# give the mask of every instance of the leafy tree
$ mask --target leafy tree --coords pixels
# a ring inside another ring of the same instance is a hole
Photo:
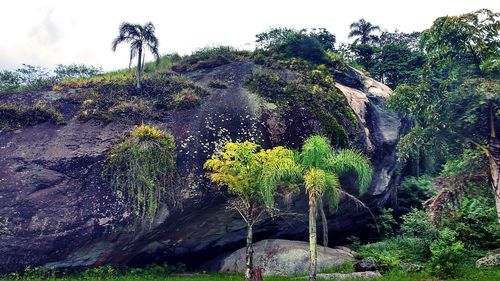
[[[353,45],[352,44],[351,49],[354,53],[356,58],[356,62],[360,64],[365,70],[370,72],[374,72],[374,68],[376,65],[377,60],[376,59],[380,50],[378,47],[372,45],[366,44],[356,44],[358,45]]]
[[[274,198],[277,192],[277,188],[279,184],[298,175],[299,171],[298,167],[293,158],[293,152],[280,146],[268,150],[260,149],[259,145],[251,142],[247,142],[227,143],[221,152],[215,154],[208,160],[204,163],[204,168],[210,171],[209,176],[210,180],[219,185],[226,187],[229,193],[235,195],[235,199],[229,202],[229,207],[235,210],[241,215],[247,226],[246,251],[246,263],[245,280],[252,280],[253,274],[253,227],[259,220],[265,211],[270,212],[274,211]]]
[[[77,65],[79,64],[74,64],[66,65],[58,64],[54,70],[55,75],[57,80],[60,80],[68,78],[88,78],[102,73],[102,68],[98,67],[91,66],[87,66],[83,64]]]
[[[361,19],[357,22],[355,22],[350,25],[350,31],[348,37],[350,38],[357,37],[353,43],[355,45],[359,43],[363,44],[367,44],[374,43],[378,42],[378,36],[371,34],[376,31],[380,31],[380,27],[369,22],[364,19]]]
[[[447,16],[436,19],[432,27],[422,33],[422,43],[423,47],[428,54],[431,62],[437,65],[442,65],[452,62],[459,63],[463,61],[470,61],[477,75],[482,75],[481,65],[490,58],[494,57],[498,59],[500,55],[500,46],[499,35],[500,27],[499,14],[486,9],[482,9],[477,11],[457,16]]]
[[[326,51],[333,51],[336,37],[324,28],[314,28],[310,30],[306,29],[297,30],[289,28],[273,28],[268,31],[257,34],[256,44],[265,51],[269,51],[290,58],[301,58],[316,63],[322,63],[326,62]]]
[[[324,28],[313,28],[309,30],[305,29],[298,30],[290,28],[271,28],[270,30],[260,33],[256,35],[256,42],[258,46],[266,50],[274,50],[279,51],[279,49],[293,38],[300,35],[312,38],[318,41],[323,49],[326,51],[333,51],[335,47],[336,37],[334,35]]]
[[[5,70],[4,71],[0,71],[0,92],[2,92],[16,89],[17,88],[21,85],[21,79],[18,74],[17,72]]]
[[[421,76],[423,67],[426,62],[426,57],[421,51],[413,51],[405,44],[399,43],[397,44],[389,44],[385,45],[381,48],[380,52],[376,57],[376,63],[373,67],[374,76],[389,86],[394,89],[398,85],[405,83],[416,83]]]
[[[317,254],[316,213],[319,202],[325,195],[328,199],[330,210],[334,210],[338,205],[342,196],[346,196],[350,198],[355,198],[342,190],[339,177],[348,172],[354,172],[357,178],[361,192],[364,192],[370,182],[372,173],[370,164],[368,159],[360,153],[350,150],[342,150],[338,152],[333,151],[328,140],[324,137],[320,136],[311,136],[306,140],[298,157],[297,161],[301,168],[302,178],[307,193],[309,197],[309,231],[310,253],[310,267],[309,280],[316,280],[317,266]]]
[[[114,52],[119,44],[125,42],[130,44],[130,56],[129,69],[133,59],[137,56],[138,60],[137,69],[137,88],[141,87],[141,76],[144,63],[146,50],[150,51],[156,59],[158,65],[160,57],[158,47],[159,43],[158,39],[155,35],[155,28],[151,21],[142,26],[138,24],[124,23],[121,24],[119,30],[119,35],[113,40],[112,49]]]
[[[378,43],[381,48],[387,45],[394,44],[401,44],[405,45],[412,51],[420,51],[419,41],[420,43],[420,38],[421,32],[415,32],[407,33],[396,30],[394,32],[390,32],[386,30],[382,31],[381,35],[380,35]]]
[[[417,126],[402,140],[401,144],[409,144],[405,150],[417,147],[425,148],[433,154],[441,155],[445,160],[460,154],[472,144],[485,154],[489,158],[490,176],[496,202],[498,219],[500,225],[500,140],[498,136],[500,129],[498,121],[500,114],[500,79],[494,68],[484,68],[485,64],[499,59],[499,34],[500,27],[499,14],[485,9],[459,16],[449,16],[438,18],[430,29],[423,32],[422,45],[429,58],[426,70],[420,82],[413,85],[402,85],[396,89],[396,95],[391,98],[390,103],[392,107],[414,118]],[[408,153],[403,151],[403,155]]]

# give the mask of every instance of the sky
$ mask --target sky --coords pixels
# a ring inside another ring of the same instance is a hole
[[[256,34],[272,27],[284,27],[301,28],[324,27],[337,36],[337,42],[348,42],[349,24],[362,18],[391,31],[395,29],[406,32],[419,31],[429,28],[437,17],[447,15],[458,15],[485,7],[500,13],[500,0],[343,0],[339,1],[329,0],[182,0],[169,1],[139,0],[134,1],[124,0],[17,0],[3,2],[0,7],[0,69],[15,69],[24,63],[52,68],[59,64],[83,63],[87,65],[101,66],[105,70],[110,70],[128,67],[129,54],[127,45],[120,45],[115,54],[111,50],[111,42],[118,34],[118,27],[121,22],[144,23],[151,20],[156,27],[156,34],[160,41],[160,53],[164,54],[174,52],[181,54],[188,54],[201,47],[220,45],[230,45],[240,49],[252,49]]]

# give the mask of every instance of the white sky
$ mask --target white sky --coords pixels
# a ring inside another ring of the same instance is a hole
[[[104,0],[66,1],[50,0],[46,1],[34,0],[6,0],[0,4],[0,69],[15,69],[23,63],[39,65],[51,68],[57,64],[82,63],[89,65],[99,65],[108,70],[127,67],[129,54],[127,45],[119,46],[117,52],[113,53],[110,48],[112,39],[118,35],[118,27],[121,22],[142,23],[150,20],[155,24],[157,36],[160,40],[160,53],[176,52],[186,54],[200,47],[214,45],[230,45],[240,48],[251,48],[256,34],[271,27],[292,27],[297,28],[324,27],[337,36],[337,42],[346,42],[350,23],[362,18],[389,30],[398,29],[405,32],[418,31],[428,28],[436,17],[447,15],[456,15],[483,8],[488,8],[496,12],[500,12],[500,0],[343,0],[339,1],[329,0],[197,0],[156,1],[148,0]]]

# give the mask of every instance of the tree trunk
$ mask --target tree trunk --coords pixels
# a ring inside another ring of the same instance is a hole
[[[318,207],[321,215],[322,223],[322,227],[323,233],[322,231],[323,239],[323,247],[325,247],[325,253],[326,251],[326,247],[328,247],[328,223],[324,209],[323,199],[321,197],[319,198],[318,199],[319,205]]]
[[[139,48],[138,56],[137,73],[137,88],[140,89],[141,85],[141,71],[142,65],[141,61],[142,57],[142,48]]]
[[[245,280],[248,281],[252,281],[253,275],[253,222],[249,221],[247,224],[247,228],[246,249],[246,261]]]
[[[500,140],[498,137],[496,118],[496,112],[495,108],[491,102],[489,105],[489,123],[490,131],[489,144],[487,153],[489,161],[492,184],[492,188],[494,193],[497,213],[497,219],[500,226]]]
[[[495,198],[498,222],[500,226],[500,140],[496,138],[492,138],[488,150],[489,154],[489,158],[490,170],[492,182],[492,188],[494,192]]]
[[[310,255],[310,264],[309,281],[316,281],[317,265],[317,245],[316,214],[316,199],[312,191],[309,195],[309,233]]]

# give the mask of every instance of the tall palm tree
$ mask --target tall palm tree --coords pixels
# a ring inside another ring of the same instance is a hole
[[[376,43],[379,39],[378,36],[371,34],[376,31],[380,31],[380,27],[376,25],[374,25],[364,19],[361,19],[357,22],[355,22],[350,25],[351,31],[350,31],[348,36],[349,38],[356,37],[357,37],[353,43],[354,44],[358,44],[359,42],[362,44]]]
[[[309,197],[309,231],[310,253],[310,266],[309,281],[316,281],[317,265],[317,233],[316,214],[318,207],[325,195],[328,198],[329,206],[332,210],[337,207],[342,197],[346,197],[357,200],[355,197],[342,190],[339,178],[339,176],[348,172],[352,172],[356,175],[360,192],[364,192],[370,183],[372,173],[371,166],[368,159],[360,153],[352,150],[342,150],[337,152],[333,151],[327,138],[320,136],[311,136],[306,140],[298,157],[298,162],[302,169],[302,176],[306,191]],[[323,219],[323,227],[325,227],[326,219]]]
[[[137,67],[137,88],[141,88],[141,76],[144,65],[145,52],[148,50],[152,53],[156,60],[157,65],[160,59],[158,48],[159,43],[158,39],[155,35],[155,26],[150,22],[148,22],[144,25],[127,23],[123,22],[119,28],[119,35],[112,41],[112,50],[116,51],[118,44],[125,42],[130,44],[130,54],[129,69],[131,66],[132,60],[137,56],[138,60]]]

